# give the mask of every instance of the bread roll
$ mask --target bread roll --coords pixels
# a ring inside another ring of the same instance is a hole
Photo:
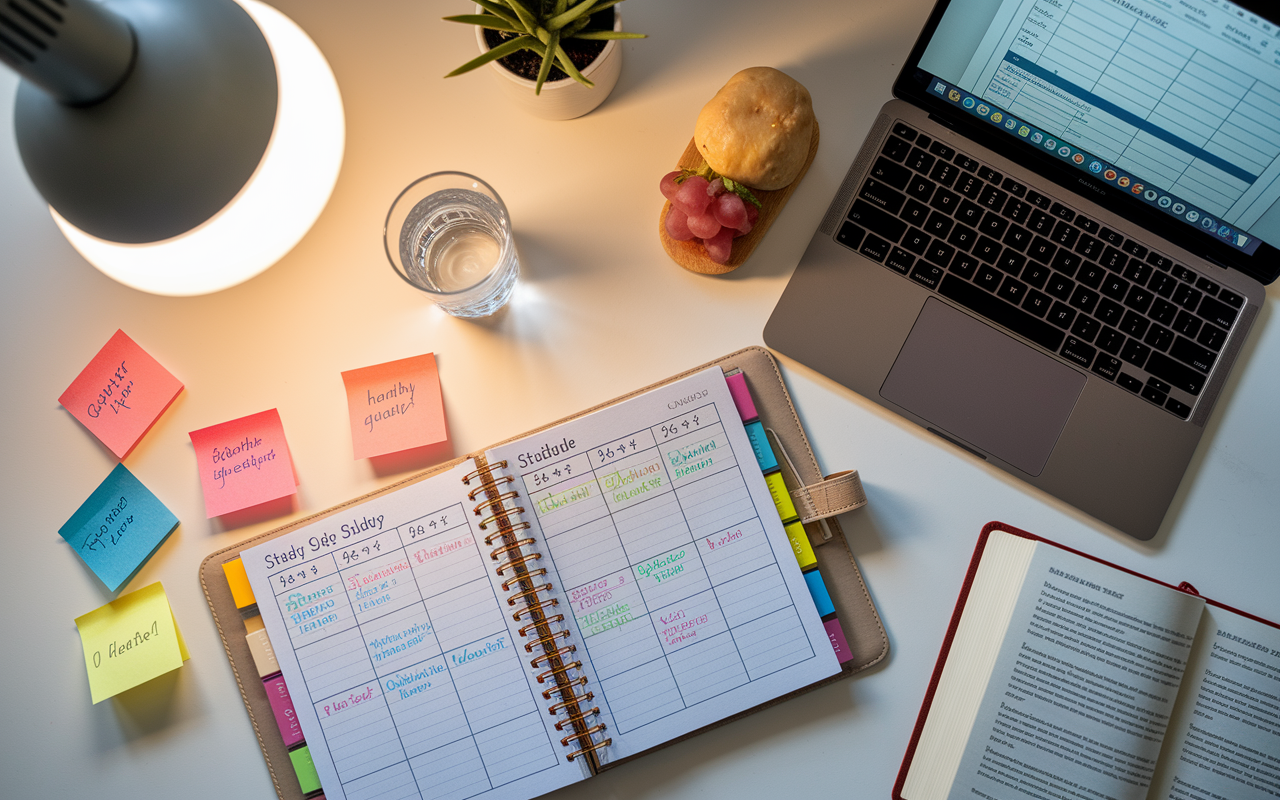
[[[703,108],[698,117],[694,137],[698,150],[717,173],[756,189],[775,190],[785,187],[797,177],[806,162],[814,125],[811,96],[805,87],[784,73],[769,67],[752,67],[736,73]]]

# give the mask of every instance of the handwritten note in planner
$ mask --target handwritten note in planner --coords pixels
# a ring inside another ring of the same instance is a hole
[[[179,520],[122,464],[118,464],[101,484],[58,531],[112,593],[129,581],[177,526]]]
[[[189,655],[162,585],[158,582],[121,597],[75,620],[82,642],[92,698],[94,704],[181,667]]]
[[[297,492],[297,483],[281,419],[276,408],[188,433],[195,451],[206,507],[207,517],[211,518],[291,495]]]
[[[475,466],[468,461],[429,479],[366,502],[243,552],[242,559],[328,799],[374,797],[476,797],[526,800],[583,778],[583,762],[568,763],[545,698],[532,668],[506,601],[472,509],[462,477]]]
[[[572,611],[575,638],[595,674],[592,690],[611,720],[609,758],[623,758],[840,671],[720,370],[712,369],[485,454],[491,463],[506,459],[529,514],[538,548],[549,556]]]
[[[437,365],[433,354],[426,354],[341,373],[347,393],[354,454],[356,459],[378,456],[444,441],[447,437]]]
[[[121,330],[117,330],[59,398],[59,402],[119,458],[126,456],[183,389],[183,384]]]

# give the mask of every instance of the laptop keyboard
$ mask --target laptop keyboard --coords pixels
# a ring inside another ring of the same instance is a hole
[[[835,240],[1076,365],[1104,378],[1187,420],[1244,301],[1244,297],[954,149],[898,121],[862,185]]]

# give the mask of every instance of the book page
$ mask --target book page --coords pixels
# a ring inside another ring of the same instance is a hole
[[[583,762],[569,763],[528,661],[496,576],[461,478],[476,466],[469,460],[448,471],[374,499],[246,550],[241,557],[328,800],[472,797],[517,800],[537,796],[585,777]]]
[[[612,745],[599,751],[604,762],[629,756],[839,672],[839,666],[807,588],[721,372],[716,367],[486,453],[490,465],[506,460],[537,542],[532,548],[543,553],[579,650],[577,655]]]
[[[1260,800],[1280,797],[1280,630],[1211,604],[1206,606],[1164,755],[1151,797],[1166,800]]]
[[[1036,798],[1040,800],[1138,800],[1146,797],[1198,624],[1204,600],[1040,542],[1028,568],[1019,598],[964,752],[949,798]]]

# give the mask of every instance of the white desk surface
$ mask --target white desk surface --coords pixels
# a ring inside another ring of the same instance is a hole
[[[931,5],[927,0],[632,0],[622,7],[627,28],[651,37],[626,44],[622,80],[604,106],[576,122],[546,122],[523,115],[503,102],[489,74],[440,77],[475,54],[472,33],[439,17],[468,11],[466,0],[275,0],[325,51],[342,90],[347,122],[346,159],[332,199],[313,230],[284,260],[250,282],[211,296],[180,299],[147,295],[114,283],[85,262],[62,238],[19,164],[10,123],[0,124],[0,322],[4,343],[3,557],[0,561],[0,795],[13,798],[272,797],[271,784],[197,578],[197,565],[212,551],[381,486],[415,467],[377,472],[368,460],[353,461],[340,371],[433,351],[439,362],[453,453],[468,452],[747,345],[760,344],[765,323],[882,102]],[[1168,581],[1190,580],[1207,596],[1271,618],[1280,617],[1280,429],[1274,421],[1280,390],[1280,335],[1274,286],[1158,537],[1140,544],[966,455],[814,372],[784,359],[784,374],[824,470],[860,469],[871,503],[842,521],[888,631],[892,652],[881,666],[562,791],[557,798],[888,797],[978,531],[987,520],[1000,519]],[[184,382],[186,389],[124,463],[179,517],[181,524],[129,586],[162,580],[192,654],[183,668],[113,700],[92,706],[74,618],[112,599],[56,532],[117,461],[57,403],[58,395],[119,326]],[[658,181],[686,147],[700,106],[738,69],[761,64],[782,68],[811,89],[823,136],[814,166],[751,261],[727,278],[691,275],[667,259],[657,239]],[[379,238],[387,206],[402,187],[422,174],[444,169],[469,171],[491,181],[509,205],[524,270],[517,300],[502,318],[481,324],[447,318],[391,272]],[[188,431],[270,408],[279,408],[301,481],[294,514],[229,529],[206,519]],[[0,69],[0,107],[9,115],[17,79]]]

